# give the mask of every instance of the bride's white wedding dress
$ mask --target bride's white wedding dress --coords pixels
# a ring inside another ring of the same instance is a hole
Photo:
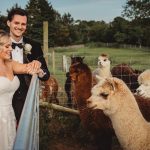
[[[8,78],[1,76],[0,77],[0,150],[12,150],[16,134],[16,120],[14,112],[12,105],[12,100],[14,92],[18,89],[20,83],[18,77],[16,76],[14,76],[13,80],[9,80]]]

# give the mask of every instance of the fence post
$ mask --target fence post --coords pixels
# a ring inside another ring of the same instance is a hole
[[[55,74],[55,51],[56,50],[52,49],[52,61],[53,71],[54,76]]]
[[[63,64],[62,68],[63,66],[63,71],[68,72],[69,71],[68,66],[67,56],[65,55],[63,55],[62,58],[62,66]]]
[[[46,56],[45,59],[48,65],[48,21],[43,21],[43,47],[44,55]]]

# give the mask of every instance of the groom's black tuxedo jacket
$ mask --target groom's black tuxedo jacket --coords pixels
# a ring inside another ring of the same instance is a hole
[[[29,86],[31,79],[31,75],[27,75],[21,74],[22,75],[17,75],[20,81],[20,85],[18,89],[15,93],[13,97],[13,99],[12,103],[15,113],[15,114],[17,121],[19,121],[23,107],[26,97]],[[39,78],[40,80],[45,81],[50,77],[50,73],[47,67],[46,61],[45,60],[43,56],[43,52],[41,46],[41,44],[25,37],[23,37],[23,43],[26,44],[30,44],[32,46],[31,53],[32,54],[27,54],[26,56],[24,52],[23,54],[23,59],[24,63],[26,63],[30,62],[34,60],[36,60],[40,61],[42,65],[41,64],[41,69],[46,73],[43,78]],[[24,51],[24,49],[22,50]]]

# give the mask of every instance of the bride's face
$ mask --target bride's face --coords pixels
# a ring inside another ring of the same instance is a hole
[[[11,53],[12,49],[11,45],[11,41],[9,37],[3,37],[2,41],[1,39],[0,42],[1,40],[0,49],[0,59],[4,60],[8,60],[11,59]]]

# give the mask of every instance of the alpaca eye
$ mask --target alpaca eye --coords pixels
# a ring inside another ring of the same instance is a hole
[[[109,94],[105,92],[101,93],[100,92],[100,96],[105,97],[103,98],[107,98]]]
[[[107,61],[107,59],[104,59],[104,61]]]

